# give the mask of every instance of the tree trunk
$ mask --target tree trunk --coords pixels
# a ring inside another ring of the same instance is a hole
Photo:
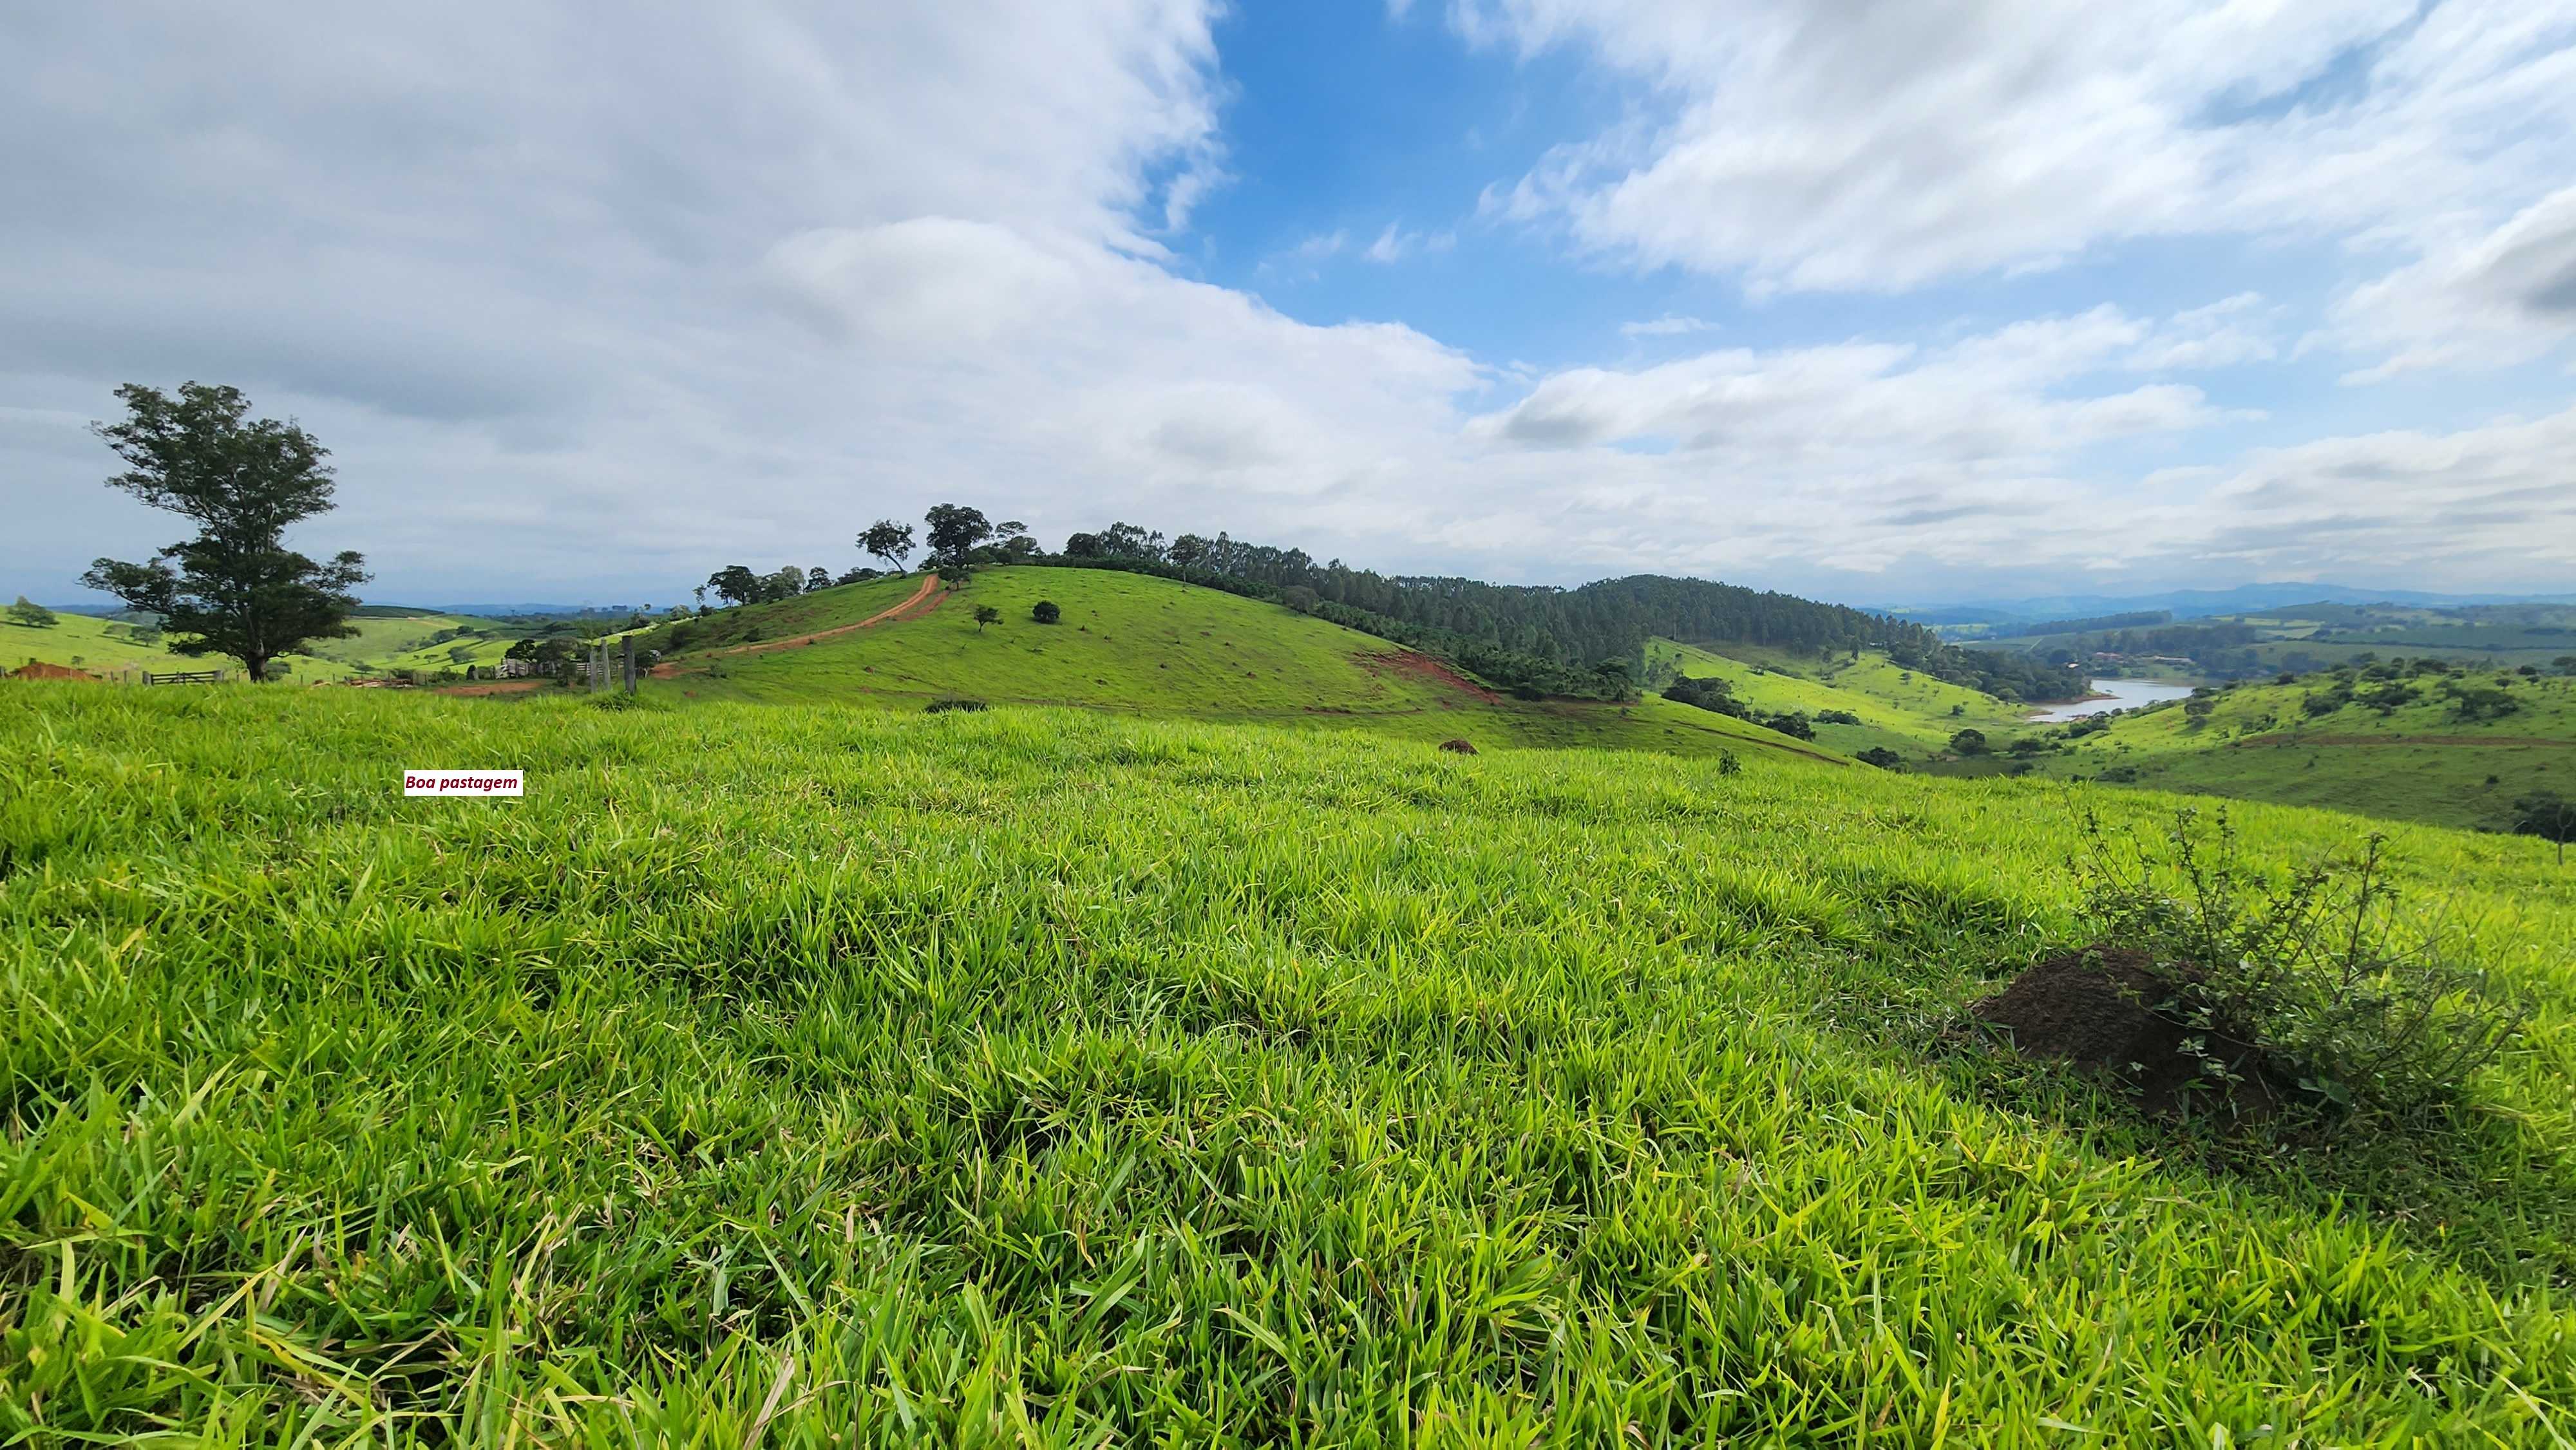
[[[264,655],[244,656],[244,662],[249,680],[254,683],[266,682],[269,657]]]

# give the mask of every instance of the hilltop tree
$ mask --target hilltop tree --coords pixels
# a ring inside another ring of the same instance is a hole
[[[25,627],[38,629],[54,627],[58,621],[54,612],[30,601],[23,595],[19,595],[6,611],[6,617],[11,623]]]
[[[764,580],[745,566],[736,563],[710,575],[704,588],[713,592],[724,602],[737,605],[760,602],[765,595]]]
[[[893,572],[900,573],[904,571],[904,562],[915,549],[913,526],[889,520],[879,520],[863,532],[856,541],[863,551],[886,562]]]
[[[772,601],[794,598],[803,591],[807,575],[795,565],[783,566],[766,577],[764,581],[763,598]]]
[[[283,546],[284,528],[332,509],[335,484],[326,449],[291,421],[248,420],[249,402],[238,389],[189,382],[173,396],[133,383],[116,390],[128,412],[123,422],[91,425],[128,468],[107,484],[197,523],[200,533],[139,564],[99,558],[81,579],[86,586],[115,595],[132,608],[160,615],[174,651],[191,656],[217,652],[240,660],[252,681],[267,680],[271,661],[311,641],[352,635],[347,619],[358,603],[352,591],[369,578],[361,554],[345,550],[323,564]]]
[[[827,570],[815,566],[808,571],[804,587],[806,592],[813,592],[832,587],[834,580]]]
[[[994,527],[980,510],[970,507],[943,503],[932,507],[926,512],[927,540],[932,558],[942,562],[963,563],[970,552],[994,534]]]
[[[1172,541],[1168,551],[1169,561],[1180,569],[1186,579],[1194,568],[1208,557],[1211,547],[1208,540],[1193,534],[1183,534]]]

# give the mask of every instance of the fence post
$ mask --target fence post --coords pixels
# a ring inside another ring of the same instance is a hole
[[[630,696],[636,693],[637,683],[637,664],[635,636],[631,632],[622,638],[624,692]]]

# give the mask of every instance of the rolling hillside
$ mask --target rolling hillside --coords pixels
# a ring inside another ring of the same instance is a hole
[[[190,672],[214,669],[240,670],[239,662],[220,656],[191,657],[177,654],[159,643],[138,643],[127,626],[98,617],[59,612],[52,627],[32,628],[0,619],[0,674],[35,661],[106,675],[130,668],[156,672]],[[287,678],[297,682],[346,678],[351,671],[340,661],[297,655],[282,659]]]
[[[1844,654],[1825,660],[1739,644],[1702,647],[1658,639],[1648,645],[1649,663],[1667,665],[1686,677],[1724,679],[1737,699],[1759,711],[1798,711],[1812,716],[1830,710],[1858,715],[1862,724],[1816,724],[1817,741],[1847,756],[1879,746],[1913,758],[1941,749],[1955,731],[1972,726],[1989,732],[2020,726],[2028,708],[1897,666],[1881,652],[1863,651],[1857,662]]]
[[[1033,709],[957,715],[649,697],[636,707],[323,690],[142,691],[73,684],[0,691],[0,1153],[0,1438],[31,1445],[125,1443],[154,1432],[231,1444],[1104,1445],[2550,1445],[2576,1414],[2575,896],[2538,842],[2398,826],[2392,844],[2407,911],[2481,922],[2480,961],[2539,1004],[2455,1126],[2219,1160],[2190,1150],[2073,1075],[1961,1043],[1962,1007],[2082,931],[2063,864],[2080,807],[2154,831],[2173,798],[2042,781],[1939,781],[1758,754],[1741,768],[1636,753],[1511,751],[1466,760],[1375,737]],[[2241,812],[2247,847],[2272,868],[2350,845],[2348,818],[2256,805]],[[399,772],[424,760],[526,768],[524,800],[405,799]]]
[[[2109,731],[2068,741],[2063,751],[2034,757],[2036,771],[2045,775],[2097,777],[2155,788],[2303,805],[2464,827],[2504,828],[2514,799],[2541,789],[2576,798],[2576,678],[2517,679],[2505,689],[2518,707],[2497,719],[2466,719],[2433,688],[2418,686],[2420,697],[2384,711],[2355,700],[2321,714],[2309,714],[2306,701],[2327,695],[2331,680],[2309,676],[2296,684],[2242,685],[2222,692],[2205,722],[2193,722],[2179,703],[2116,717]]]
[[[1479,747],[1614,747],[1700,755],[1728,749],[1838,755],[1751,725],[1654,698],[1629,707],[1586,701],[1524,701],[1506,697],[1412,650],[1271,604],[1150,575],[1104,570],[996,567],[897,619],[860,629],[861,622],[902,605],[921,586],[919,576],[877,580],[718,614],[648,638],[667,653],[653,688],[688,700],[740,699],[779,703],[833,701],[917,710],[938,699],[965,696],[995,704],[1060,705],[1122,713],[1372,731],[1426,742],[1462,737]],[[1060,606],[1059,623],[1036,624],[1031,609],[1043,599]],[[995,608],[1001,620],[978,627],[976,608]]]

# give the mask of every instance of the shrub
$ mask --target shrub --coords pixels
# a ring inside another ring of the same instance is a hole
[[[1802,713],[1792,711],[1763,718],[1758,723],[1771,730],[1801,740],[1814,740],[1814,731],[1808,716]]]
[[[1884,770],[1897,771],[1902,770],[1902,758],[1898,753],[1884,746],[1876,746],[1859,753],[1855,758],[1863,762]]]
[[[1814,718],[1817,724],[1859,725],[1862,723],[1861,718],[1851,711],[1835,709],[1818,711]]]
[[[1989,747],[1987,738],[1982,731],[1972,728],[1966,728],[1954,733],[1948,743],[1952,751],[1963,756],[1974,756],[1986,753]]]
[[[979,712],[988,709],[986,702],[979,699],[959,697],[947,697],[934,700],[925,707],[925,713]]]
[[[1052,625],[1058,623],[1061,617],[1060,607],[1051,600],[1040,600],[1032,606],[1031,616],[1034,622],[1044,625]]]
[[[2197,1034],[2186,1042],[2217,1087],[2235,1075],[2208,1044],[2224,1036],[2258,1049],[2276,1088],[2298,1090],[2294,1102],[2323,1114],[2413,1114],[2455,1101],[2471,1076],[2511,1040],[2531,1011],[2529,1003],[2493,992],[2483,972],[2454,962],[2438,930],[2407,936],[2397,924],[2383,836],[2371,834],[2355,859],[2315,861],[2278,878],[2246,865],[2224,809],[2204,828],[2195,810],[2183,808],[2159,844],[2132,836],[2116,844],[2089,809],[2081,825],[2086,848],[2074,862],[2087,916],[2104,944],[2148,952],[2156,978],[2175,993],[2159,1010]]]
[[[1735,753],[1730,750],[1720,751],[1717,763],[1718,773],[1722,776],[1731,776],[1739,774],[1742,769],[1742,763]]]

